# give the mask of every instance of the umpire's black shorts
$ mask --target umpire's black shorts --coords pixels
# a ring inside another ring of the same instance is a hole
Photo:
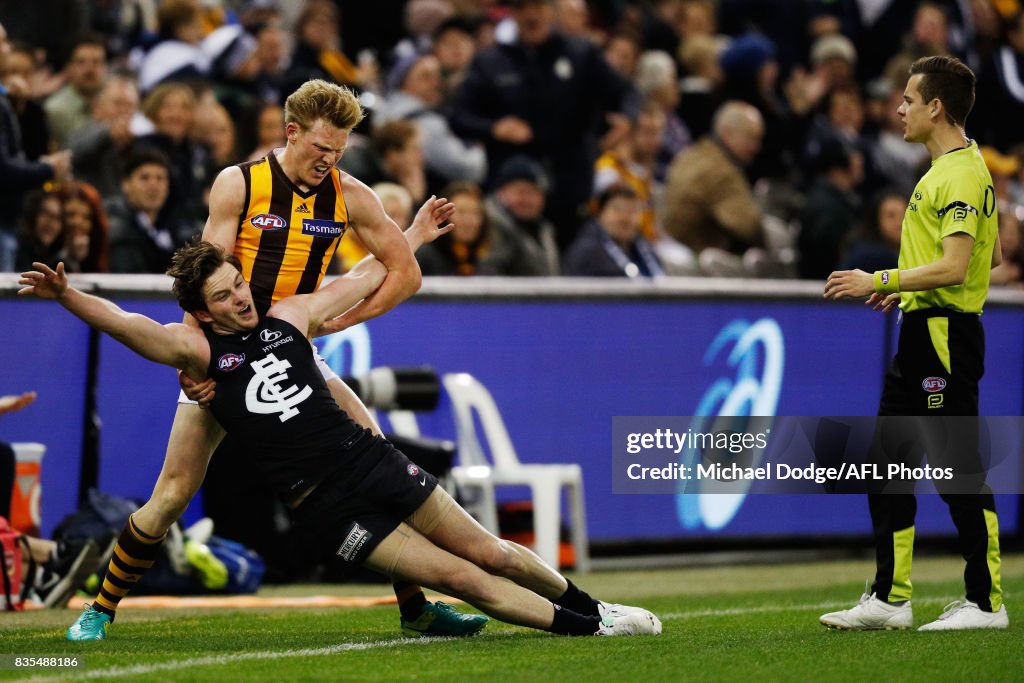
[[[886,375],[878,415],[926,416],[931,415],[978,416],[978,384],[984,372],[984,333],[978,315],[934,308],[903,314],[897,352]]]
[[[894,464],[919,467],[926,453],[930,466],[951,469],[952,479],[934,480],[939,493],[977,493],[986,491],[986,472],[979,452],[978,411],[978,385],[984,371],[984,335],[978,316],[941,309],[925,309],[904,314],[901,325],[897,353],[886,376],[873,439],[871,459],[885,469]],[[914,479],[896,477],[880,482],[868,482],[872,493],[912,493],[915,487]]]
[[[360,480],[351,481],[349,464],[359,468],[357,463],[350,463],[323,480],[292,513],[304,539],[311,543],[316,557],[321,558],[328,553],[338,556],[348,565],[354,567],[361,564],[382,541],[425,502],[438,483],[435,477],[417,466],[385,439],[377,439],[370,448],[355,456],[344,454],[340,457],[378,460]]]

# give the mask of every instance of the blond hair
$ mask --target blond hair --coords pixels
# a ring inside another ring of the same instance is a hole
[[[365,114],[356,94],[348,87],[317,79],[306,82],[287,98],[284,108],[285,124],[294,122],[307,131],[320,119],[340,129],[351,130],[364,118]]]

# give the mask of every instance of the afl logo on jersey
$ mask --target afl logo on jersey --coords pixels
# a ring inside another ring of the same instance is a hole
[[[287,227],[287,222],[282,218],[274,214],[264,213],[253,217],[249,222],[258,229],[266,231],[275,231]]]
[[[245,355],[243,354],[228,353],[221,356],[217,361],[217,365],[220,370],[225,372],[229,372],[235,369],[245,362]]]

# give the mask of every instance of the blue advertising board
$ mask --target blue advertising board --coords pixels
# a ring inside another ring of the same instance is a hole
[[[86,393],[87,358],[90,332],[87,326],[49,302],[25,300],[0,300],[0,326],[6,337],[6,349],[0,381],[0,395],[20,394],[26,391],[37,391],[36,402],[19,412],[0,417],[0,440],[8,442],[38,442],[46,446],[41,472],[41,491],[42,533],[47,536],[61,518],[77,508]]]
[[[440,373],[469,372],[493,393],[522,462],[576,462],[583,466],[589,531],[593,541],[714,537],[787,537],[805,535],[866,535],[870,531],[865,502],[861,496],[751,495],[732,500],[704,495],[613,495],[612,490],[612,420],[614,416],[727,414],[806,415],[870,415],[875,412],[895,328],[895,315],[884,316],[860,306],[801,300],[618,299],[525,297],[513,299],[418,298],[367,324],[317,342],[338,374],[358,374],[376,366],[432,366]],[[134,497],[147,498],[160,468],[178,392],[175,371],[142,360],[106,337],[101,343],[97,402],[103,422],[99,485],[106,491]],[[1024,309],[991,307],[985,316],[989,371],[981,384],[983,414],[1019,416],[1024,408]],[[918,533],[952,533],[945,507],[936,496],[923,496],[920,507]],[[455,438],[450,408],[444,401],[435,413],[418,416],[423,434],[440,438]],[[171,300],[119,300],[124,307],[166,322],[181,319]],[[55,369],[53,358],[42,358],[43,348],[15,360],[35,378],[39,368]],[[1016,499],[1000,500],[1002,529],[1012,534],[1018,527]],[[71,338],[85,336],[65,316],[46,315],[73,328]],[[56,520],[47,489],[46,520]],[[82,387],[82,370],[67,385]],[[66,337],[46,337],[64,349]],[[0,301],[5,316],[13,303]]]

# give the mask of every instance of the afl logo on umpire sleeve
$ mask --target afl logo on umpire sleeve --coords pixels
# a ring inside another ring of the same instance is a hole
[[[282,229],[287,226],[287,222],[281,217],[274,214],[264,213],[253,217],[249,222],[258,229],[266,231],[274,231]]]

